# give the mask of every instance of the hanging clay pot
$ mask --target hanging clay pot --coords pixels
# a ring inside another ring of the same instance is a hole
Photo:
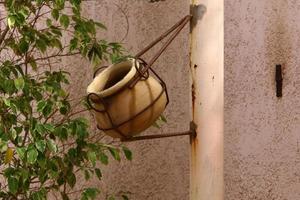
[[[129,60],[114,64],[108,67],[96,76],[87,89],[88,99],[92,107],[99,128],[112,137],[121,138],[130,137],[139,133],[151,126],[161,114],[164,110],[168,101],[165,85],[153,77],[151,75],[140,79],[132,86],[132,82],[139,76],[140,63],[133,59],[129,59]]]

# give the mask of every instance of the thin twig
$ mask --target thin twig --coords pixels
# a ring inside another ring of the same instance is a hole
[[[2,44],[5,38],[5,37],[9,30],[9,26],[7,25],[5,29],[3,31],[0,37],[0,46]]]

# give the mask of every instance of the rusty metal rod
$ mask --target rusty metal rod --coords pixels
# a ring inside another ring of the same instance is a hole
[[[190,19],[193,17],[190,15],[188,15],[186,16],[179,21],[168,30],[165,32],[158,38],[152,42],[142,50],[134,56],[138,58],[140,57],[144,54],[159,42],[166,37],[172,32],[176,29],[181,25],[184,23],[184,24],[188,22],[184,22],[188,19]]]
[[[163,45],[161,48],[150,61],[145,68],[142,69],[141,74],[143,74],[147,72],[152,66],[154,63],[166,49],[178,35],[185,26],[192,18],[192,16],[191,15],[187,15],[167,31],[149,45],[136,55],[135,57],[138,58],[154,46],[160,41],[162,40],[170,34],[173,33],[170,37]],[[135,85],[140,79],[141,77],[139,76],[131,83],[131,87]]]
[[[122,142],[128,142],[142,140],[156,139],[160,138],[175,137],[188,135],[193,136],[197,133],[193,130],[191,130],[189,131],[177,133],[162,134],[158,135],[153,135],[139,136],[128,138],[121,139]]]

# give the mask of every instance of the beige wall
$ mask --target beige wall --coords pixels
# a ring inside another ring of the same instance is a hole
[[[190,145],[188,136],[173,138],[152,140],[128,143],[128,147],[133,151],[133,162],[123,160],[120,164],[115,162],[104,168],[104,175],[101,187],[104,191],[103,197],[108,192],[131,191],[130,199],[135,200],[189,200],[189,157]],[[99,38],[104,37],[114,40],[119,41],[124,37],[127,29],[126,17],[129,23],[128,34],[123,41],[125,46],[131,53],[135,53],[146,45],[184,16],[189,13],[189,1],[165,1],[158,3],[150,3],[145,0],[116,0],[112,1],[108,0],[106,1],[90,1],[86,3],[84,11],[91,17],[101,21],[107,25],[108,31],[99,33]],[[143,134],[157,134],[189,130],[190,112],[189,67],[189,49],[188,38],[189,30],[187,26],[180,35],[162,56],[154,66],[157,71],[167,83],[170,99],[170,103],[165,112],[168,122],[161,130],[155,128],[151,128]],[[72,87],[73,93],[84,93],[87,85],[91,79],[91,72],[85,62],[74,59],[72,61],[75,68],[73,76],[76,83],[81,83],[81,87]],[[156,49],[150,53],[144,58],[151,58]],[[100,181],[94,181],[93,185],[99,185]]]
[[[130,162],[123,158],[121,162],[112,162],[107,166],[100,166],[103,174],[102,182],[95,179],[85,182],[82,177],[78,177],[79,186],[75,190],[88,186],[99,187],[101,194],[97,199],[104,199],[110,194],[115,194],[121,191],[128,192],[130,200],[189,200],[189,160],[190,144],[188,135],[181,137],[134,142],[126,144],[133,151],[133,160]],[[165,1],[158,3],[150,3],[146,0],[92,0],[83,2],[83,11],[86,16],[102,22],[107,26],[108,31],[101,31],[97,37],[118,42],[122,41],[124,45],[133,55],[144,47],[180,19],[189,13],[189,2],[181,0]],[[189,129],[189,124],[191,120],[190,98],[189,49],[188,37],[189,31],[187,26],[157,62],[154,66],[156,70],[166,82],[169,92],[170,102],[164,114],[168,118],[168,123],[164,125],[161,129],[151,128],[142,134],[158,134],[185,131]],[[64,59],[63,64],[71,74],[71,87],[69,88],[72,98],[78,98],[86,94],[86,88],[92,80],[92,69],[88,62],[78,56]],[[148,59],[159,49],[157,47],[143,58]],[[51,194],[48,199],[61,199],[60,194]],[[78,199],[75,194],[70,199]]]
[[[244,0],[236,1],[225,1],[225,119],[224,148],[225,166],[224,170],[225,180],[225,200],[266,200],[270,199],[279,200],[295,200],[300,199],[300,137],[299,133],[300,125],[300,83],[299,79],[300,71],[297,67],[300,63],[299,49],[300,45],[300,11],[300,2],[295,0],[256,0],[248,1]],[[188,137],[175,138],[127,143],[134,155],[132,163],[124,160],[120,163],[114,162],[107,167],[102,166],[104,176],[102,182],[94,180],[91,185],[103,188],[102,197],[109,193],[121,191],[131,191],[130,200],[189,200],[189,166],[190,146]],[[96,1],[85,2],[84,12],[91,17],[101,21],[107,25],[108,31],[99,33],[99,38],[103,37],[118,41],[124,38],[123,43],[131,53],[136,52],[150,42],[168,27],[185,15],[189,13],[189,0],[166,0],[159,3],[149,3],[145,0],[114,0]],[[171,101],[165,113],[169,122],[160,130],[152,128],[143,134],[167,133],[187,130],[191,116],[189,72],[189,60],[188,27],[180,35],[156,64],[155,67],[167,84]],[[74,95],[85,94],[86,87],[91,80],[92,73],[85,61],[75,58],[68,61],[75,86],[70,89]],[[279,100],[275,94],[275,64],[284,64],[284,76],[283,97]],[[129,26],[127,36],[127,23],[128,19]],[[153,52],[146,56],[150,58]]]
[[[265,200],[269,199],[280,200],[295,200],[300,199],[300,148],[299,143],[300,137],[299,133],[300,123],[300,92],[299,71],[300,58],[299,54],[300,44],[299,36],[300,30],[300,2],[283,0],[249,0],[233,1],[225,1],[225,126],[225,199],[232,200],[250,199]],[[284,74],[283,97],[279,100],[275,95],[275,64],[284,64]]]
[[[269,199],[280,200],[295,200],[300,199],[300,150],[299,141],[300,83],[297,79],[300,73],[297,67],[300,63],[299,49],[300,45],[299,35],[300,31],[300,2],[283,0],[269,0],[235,1],[225,1],[225,100],[225,131],[224,135],[225,153],[225,166],[224,170],[225,180],[225,200],[248,200],[252,199],[263,200]],[[135,200],[183,200],[188,199],[189,183],[189,142],[187,137],[129,143],[129,147],[133,150],[134,156],[132,163],[124,162],[111,165],[105,170],[103,182],[105,182],[104,189],[111,192],[120,190],[132,192],[131,198]],[[149,42],[167,27],[189,12],[189,1],[179,0],[167,0],[163,2],[151,4],[144,0],[134,0],[122,1],[92,1],[88,3],[86,13],[108,25],[108,32],[103,34],[111,39],[120,40],[126,31],[126,20],[115,4],[119,5],[126,14],[129,22],[129,32],[124,41],[125,45],[131,52],[135,52]],[[187,130],[190,117],[190,98],[188,76],[188,30],[186,29],[157,63],[156,68],[167,82],[171,98],[171,102],[166,112],[169,122],[161,132]],[[275,95],[275,84],[274,77],[276,64],[284,64],[284,82],[282,99],[278,99]],[[75,75],[79,81],[83,82],[79,93],[84,93],[85,87],[89,81],[90,72],[79,66]],[[155,129],[151,129],[144,134],[159,132]]]

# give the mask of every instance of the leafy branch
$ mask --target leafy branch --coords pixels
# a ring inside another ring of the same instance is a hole
[[[71,56],[80,55],[94,63],[98,63],[104,60],[115,62],[122,58],[123,47],[118,43],[96,38],[97,31],[107,29],[102,23],[84,17],[81,13],[81,0],[75,0],[33,0],[25,0],[21,1],[11,0],[0,1],[0,6],[5,9],[5,17],[0,19],[0,27],[5,26],[0,31],[0,178],[0,199],[44,200],[51,193],[60,194],[62,200],[67,200],[73,195],[80,195],[82,200],[95,199],[100,190],[95,188],[85,187],[78,189],[77,178],[81,173],[88,181],[93,175],[101,181],[102,177],[101,166],[107,165],[110,158],[120,161],[122,156],[128,160],[132,160],[132,154],[127,147],[101,142],[103,135],[91,132],[88,121],[82,116],[89,109],[82,104],[80,99],[71,100],[66,88],[69,84],[70,73],[64,71],[61,59]],[[126,199],[128,196],[121,194],[120,199]],[[53,70],[59,65],[59,70]]]

